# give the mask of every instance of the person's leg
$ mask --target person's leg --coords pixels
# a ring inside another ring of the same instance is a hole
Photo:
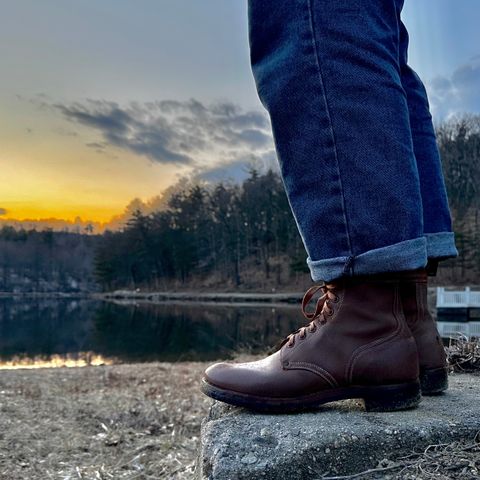
[[[400,80],[396,0],[249,0],[251,63],[260,98],[270,114],[276,147],[288,198],[307,250],[312,279],[326,281],[325,285],[313,287],[304,295],[304,313],[311,323],[288,336],[276,352],[259,361],[240,363],[217,363],[207,369],[202,384],[203,392],[218,400],[262,410],[288,410],[310,407],[345,398],[364,398],[368,410],[392,410],[415,407],[420,399],[419,370],[416,344],[407,326],[401,300],[401,276],[409,276],[427,262],[419,181],[413,149],[406,96]],[[323,292],[312,313],[305,309],[317,289]]]
[[[424,266],[427,262],[419,181],[410,128],[406,94],[401,82],[399,62],[398,0],[280,0],[272,1],[250,0],[249,5],[249,32],[252,69],[260,98],[270,115],[277,153],[288,198],[307,251],[312,279],[328,281],[343,276],[412,269]]]
[[[447,258],[455,257],[458,255],[452,230],[452,223],[442,170],[440,157],[426,90],[424,85],[418,75],[408,64],[408,51],[409,37],[407,29],[400,17],[400,7],[398,13],[400,37],[399,59],[401,72],[401,82],[407,96],[410,124],[417,167],[419,175],[421,196],[422,196],[424,233],[427,241],[427,256],[429,260],[437,261]],[[403,4],[403,0],[399,3]]]

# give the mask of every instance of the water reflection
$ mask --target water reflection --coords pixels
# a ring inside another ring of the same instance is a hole
[[[154,304],[123,304],[90,300],[34,299],[2,298],[0,302],[0,359],[2,363],[36,358],[36,362],[47,361],[56,355],[70,360],[78,358],[78,352],[93,352],[105,359],[114,359],[125,362],[154,360],[167,361],[190,360],[210,360],[229,357],[234,350],[262,351],[305,323],[298,307],[285,305],[273,306],[257,306]]]
[[[25,368],[30,369],[40,368],[75,367],[110,365],[119,363],[118,359],[114,359],[106,358],[93,352],[79,352],[71,354],[57,354],[46,356],[26,356],[24,355],[14,356],[9,360],[0,362],[0,369],[9,370]]]
[[[264,351],[306,322],[297,305],[241,305],[153,303],[127,304],[89,300],[0,298],[0,366],[76,366],[119,362],[199,360],[212,360],[231,357],[233,351],[246,350],[253,352]],[[438,325],[442,337],[455,336],[459,333],[480,337],[480,322],[439,321]]]

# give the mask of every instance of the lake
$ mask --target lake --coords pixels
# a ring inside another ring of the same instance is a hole
[[[230,358],[235,351],[264,352],[290,333],[308,322],[301,314],[300,306],[284,304],[267,304],[163,303],[138,303],[80,299],[5,297],[0,299],[0,367],[75,365],[130,362],[199,360],[203,361]],[[480,336],[480,322],[448,322],[439,322],[439,329],[444,337],[460,332],[469,336]]]

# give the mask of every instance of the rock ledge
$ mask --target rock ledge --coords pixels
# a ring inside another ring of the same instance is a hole
[[[350,401],[331,403],[315,412],[298,414],[278,415],[257,414],[217,402],[213,403],[209,415],[202,423],[201,443],[196,476],[200,480],[290,480],[319,479],[325,476],[349,475],[373,468],[385,457],[393,458],[415,451],[420,451],[432,444],[472,438],[480,429],[480,376],[454,374],[450,379],[450,389],[444,395],[433,397],[424,397],[419,407],[415,410],[387,413],[368,413],[364,411],[360,402]]]

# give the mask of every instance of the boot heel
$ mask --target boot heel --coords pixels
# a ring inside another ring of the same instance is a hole
[[[442,367],[443,368],[429,369],[423,369],[420,373],[420,380],[422,395],[437,395],[443,392],[448,389],[448,374],[447,369]]]
[[[365,410],[371,412],[380,412],[401,410],[415,408],[421,402],[421,392],[419,382],[405,384],[381,386],[376,388],[364,396]]]

